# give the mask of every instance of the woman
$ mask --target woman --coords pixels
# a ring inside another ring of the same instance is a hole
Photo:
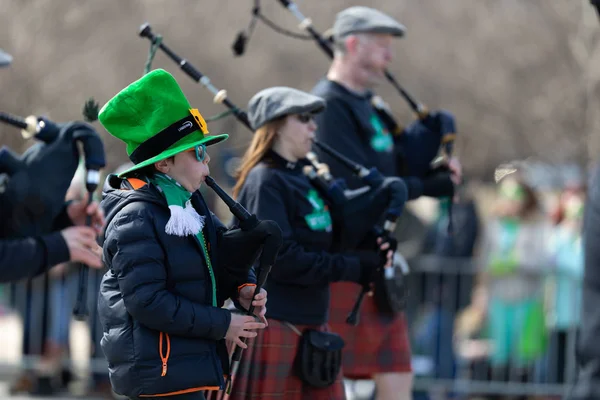
[[[543,297],[544,278],[551,269],[551,261],[548,249],[550,227],[541,212],[535,191],[516,173],[506,177],[500,182],[498,194],[498,206],[496,215],[487,228],[483,246],[483,265],[489,293],[489,332],[494,346],[491,359],[494,376],[509,369],[520,374],[522,379],[528,379],[527,370],[546,350],[547,335],[544,318]]]
[[[243,356],[240,371],[234,381],[230,399],[282,399],[291,400],[345,399],[345,394],[341,374],[334,375],[329,386],[318,388],[301,379],[296,357],[302,336],[311,330],[322,332],[328,331],[327,325],[329,296],[329,283],[339,281],[364,282],[380,262],[379,251],[369,251],[341,254],[329,253],[332,242],[332,223],[328,205],[311,184],[310,180],[303,174],[304,158],[310,150],[316,127],[312,116],[324,109],[325,105],[322,99],[301,91],[285,87],[272,87],[258,93],[249,101],[248,116],[255,133],[251,145],[243,157],[234,191],[240,202],[259,218],[275,220],[282,230],[284,241],[266,284],[271,301],[267,314],[269,328],[259,333]],[[380,244],[383,251],[390,246],[386,243]],[[391,251],[387,251],[388,263],[391,263]]]
[[[110,175],[105,185],[102,204],[108,218],[103,244],[103,258],[108,271],[102,279],[98,309],[104,332],[101,344],[109,365],[110,380],[115,392],[136,399],[149,397],[174,398],[179,400],[204,399],[203,391],[222,389],[228,369],[224,339],[242,344],[241,339],[256,336],[254,330],[265,328],[264,322],[255,322],[253,317],[234,314],[221,307],[227,298],[239,298],[242,307],[248,308],[255,289],[247,283],[253,276],[229,276],[227,267],[234,257],[221,251],[225,229],[206,206],[198,190],[209,173],[208,164],[210,160],[206,147],[224,141],[228,135],[208,136],[206,124],[197,110],[191,108],[174,78],[164,70],[154,70],[120,92],[101,109],[99,119],[108,132],[126,143],[128,155],[135,165],[118,175]],[[258,315],[263,317],[267,294],[263,292],[253,300]]]

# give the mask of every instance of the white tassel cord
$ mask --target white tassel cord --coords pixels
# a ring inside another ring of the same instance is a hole
[[[171,213],[171,217],[165,227],[165,232],[170,235],[182,236],[195,235],[201,231],[204,225],[204,221],[205,217],[198,214],[189,201],[187,201],[185,209],[177,205],[170,205],[169,208]]]

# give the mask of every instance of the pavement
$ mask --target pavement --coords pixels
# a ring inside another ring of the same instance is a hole
[[[27,400],[42,399],[46,400],[50,399],[55,400],[71,400],[76,399],[99,400],[106,400],[106,398],[94,397],[79,395],[80,396],[66,394],[62,395],[58,395],[51,397],[32,396],[21,394],[11,396],[9,392],[9,382],[0,382],[0,399],[23,400]]]
[[[33,399],[48,399],[48,397],[31,396],[23,394],[11,396],[9,390],[10,383],[19,372],[21,367],[34,361],[23,358],[21,354],[23,335],[23,328],[19,317],[11,312],[0,315],[0,351],[0,399],[28,400]],[[72,387],[74,393],[80,393],[79,395],[66,393],[50,397],[54,400],[79,399],[84,398],[88,400],[103,400],[99,397],[92,397],[84,394],[85,383],[91,367],[89,357],[90,352],[89,331],[85,322],[73,321],[71,326],[70,337],[70,344],[73,366],[79,378]]]

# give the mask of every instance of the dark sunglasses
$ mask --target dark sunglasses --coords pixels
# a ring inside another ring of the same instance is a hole
[[[300,122],[306,124],[313,120],[314,119],[314,115],[310,113],[304,113],[302,114],[297,114],[296,117]]]
[[[196,158],[198,162],[202,162],[205,160],[207,152],[206,147],[204,144],[200,144],[191,149],[190,149],[186,151],[192,152],[190,151],[195,151]]]

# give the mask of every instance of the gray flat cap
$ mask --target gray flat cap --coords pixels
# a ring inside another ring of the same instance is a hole
[[[331,32],[334,38],[341,38],[350,34],[357,33],[376,33],[389,34],[398,37],[404,36],[406,29],[403,25],[388,15],[382,12],[372,8],[363,6],[352,6],[338,13]]]
[[[253,130],[255,130],[267,123],[281,117],[292,114],[313,113],[321,112],[325,107],[325,101],[321,98],[299,90],[287,87],[279,86],[265,89],[259,92],[252,97],[248,104],[248,118]]]
[[[11,64],[12,60],[12,56],[1,49],[0,50],[0,67],[5,67]]]

